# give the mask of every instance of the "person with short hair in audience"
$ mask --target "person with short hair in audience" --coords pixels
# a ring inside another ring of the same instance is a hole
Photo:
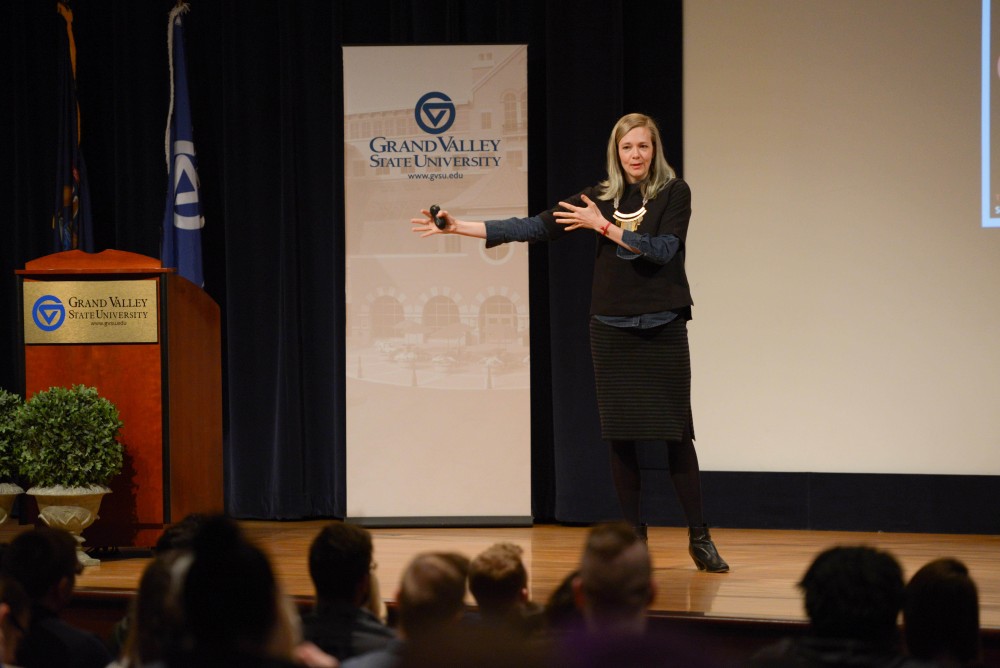
[[[312,541],[309,552],[309,572],[316,591],[316,602],[314,610],[302,618],[304,637],[326,652],[342,661],[352,657],[386,647],[396,638],[396,634],[379,620],[368,608],[373,586],[377,587],[374,571],[373,544],[370,532],[361,526],[335,521],[323,528]]]
[[[523,549],[519,546],[506,541],[491,546],[475,557],[469,565],[469,589],[478,606],[478,619],[485,624],[503,626],[527,637],[540,631],[544,622],[542,608],[531,601],[528,586],[528,575],[522,559]]]
[[[3,571],[22,586],[31,604],[31,625],[17,652],[17,663],[25,668],[104,668],[113,658],[105,645],[93,634],[70,625],[58,617],[72,598],[77,576],[84,569],[77,558],[77,540],[65,530],[46,527],[41,527],[18,534],[3,553]]]
[[[460,628],[459,622],[465,610],[465,598],[469,559],[456,553],[422,553],[413,558],[402,575],[397,597],[400,637],[385,648],[351,658],[342,664],[344,668],[392,668],[415,656],[435,656],[441,639]]]
[[[9,668],[13,668],[16,658],[18,647],[30,626],[31,613],[30,608],[30,602],[22,586],[15,580],[7,576],[0,575],[0,665]]]
[[[904,634],[909,655],[943,668],[980,666],[981,649],[978,590],[965,565],[955,558],[940,558],[927,563],[913,575],[906,586],[903,610]]]
[[[588,534],[576,577],[572,581],[574,597],[582,616],[582,625],[557,627],[551,637],[556,658],[552,664],[565,668],[603,668],[610,666],[637,668],[659,668],[663,666],[682,666],[686,668],[712,668],[719,665],[708,646],[690,628],[678,629],[663,622],[654,629],[650,627],[649,609],[657,594],[651,557],[646,544],[628,522],[613,522],[594,525]]]
[[[804,594],[805,606],[810,623],[810,632],[805,636],[785,639],[759,650],[750,660],[750,665],[759,668],[803,666],[846,666],[888,668],[916,667],[924,664],[903,656],[900,651],[897,621],[902,606],[904,585],[901,567],[895,558],[887,552],[866,546],[839,546],[825,550],[815,558],[798,585]]]
[[[579,574],[574,582],[575,598],[584,618],[587,629],[592,633],[638,636],[645,634],[647,624],[647,610],[655,597],[656,589],[652,574],[652,562],[646,543],[639,538],[629,524],[622,521],[595,525],[588,534],[580,565]]]

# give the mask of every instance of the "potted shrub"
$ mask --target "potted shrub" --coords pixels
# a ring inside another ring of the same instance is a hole
[[[98,518],[97,513],[103,495],[109,493],[108,482],[121,471],[123,463],[123,446],[115,439],[122,425],[117,408],[107,399],[99,396],[95,388],[78,385],[71,388],[54,387],[37,393],[25,402],[18,412],[16,424],[19,436],[17,455],[20,473],[31,486],[26,492],[38,501],[39,515],[46,524],[69,530],[82,546],[81,532]],[[81,547],[77,555],[86,566],[100,563],[84,554]]]
[[[18,471],[18,466],[15,455],[17,429],[15,425],[17,414],[24,402],[19,395],[0,388],[0,525],[8,519],[16,497],[25,491],[15,481]]]

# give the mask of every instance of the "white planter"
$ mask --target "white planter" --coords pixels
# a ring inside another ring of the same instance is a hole
[[[99,518],[98,511],[103,496],[112,492],[108,487],[94,485],[89,487],[33,487],[28,489],[26,493],[34,497],[38,505],[39,515],[48,526],[67,530],[77,541],[77,558],[85,566],[99,565],[100,561],[83,553],[82,545],[85,541],[81,534],[88,527]]]
[[[0,483],[0,525],[7,521],[10,515],[14,502],[18,495],[24,493],[24,490],[18,485],[11,483]]]

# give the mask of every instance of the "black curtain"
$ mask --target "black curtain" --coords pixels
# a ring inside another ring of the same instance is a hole
[[[671,163],[681,170],[681,1],[533,0],[405,0],[335,1],[193,0],[185,21],[194,128],[206,224],[203,233],[205,287],[223,313],[226,509],[236,517],[273,519],[344,516],[344,319],[342,46],[346,44],[521,43],[529,44],[529,208],[535,212],[601,178],[608,131],[622,113],[641,110],[660,120]],[[116,248],[158,257],[166,175],[163,142],[168,95],[167,17],[174,0],[74,0],[83,150],[89,170],[97,250]],[[588,522],[616,516],[605,446],[599,439],[587,330],[593,238],[575,234],[557,244],[534,246],[530,252],[532,340],[532,490],[535,521]],[[15,269],[52,250],[50,229],[55,151],[55,37],[61,26],[53,0],[4,0],[0,13],[4,56],[0,72],[3,87],[0,197],[7,206],[0,249],[0,387],[22,390]],[[399,212],[403,231],[412,212]]]

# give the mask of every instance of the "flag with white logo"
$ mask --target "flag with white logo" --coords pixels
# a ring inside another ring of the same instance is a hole
[[[163,267],[176,267],[180,275],[200,286],[204,286],[201,245],[201,230],[204,225],[199,195],[199,182],[194,144],[188,91],[182,15],[188,12],[189,4],[181,3],[170,12],[168,27],[168,49],[170,65],[171,94],[166,133],[166,156],[168,175],[167,201],[164,216],[161,258]]]
[[[76,85],[76,51],[72,25],[73,13],[64,2],[57,2],[57,10],[65,22],[65,34],[60,26],[58,69],[59,130],[56,175],[56,190],[52,221],[54,252],[78,249],[93,253],[92,222],[89,193],[85,166],[80,146],[80,118]]]

